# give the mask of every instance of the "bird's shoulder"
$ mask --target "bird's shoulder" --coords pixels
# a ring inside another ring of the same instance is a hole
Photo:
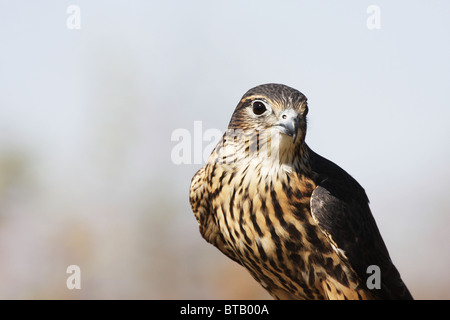
[[[202,235],[207,224],[210,223],[210,202],[209,181],[207,172],[208,166],[206,165],[197,171],[193,177],[191,181],[189,198],[191,207],[197,220],[199,224]]]
[[[208,163],[198,171],[191,180],[190,193],[190,204],[199,226],[199,231],[204,239],[216,247],[223,253],[231,259],[239,263],[240,263],[234,252],[225,239],[218,225],[216,216],[211,202],[217,192],[217,188],[213,188],[213,184],[214,178],[217,172],[215,164]]]
[[[373,265],[379,266],[383,273],[383,279],[382,289],[376,293],[382,298],[408,298],[410,295],[399,274],[392,262],[369,206],[369,200],[364,189],[354,178],[338,165],[310,150],[310,160],[312,169],[317,175],[316,187],[312,193],[310,202],[312,215],[321,229],[331,240],[343,254],[364,284],[369,275],[367,271],[368,266]]]

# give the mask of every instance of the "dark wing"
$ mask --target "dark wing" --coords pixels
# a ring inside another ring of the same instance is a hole
[[[215,214],[212,210],[210,201],[211,189],[210,185],[211,181],[208,177],[207,173],[208,165],[200,169],[194,176],[191,181],[190,192],[190,204],[199,225],[199,231],[204,239],[215,246],[223,253],[231,259],[239,263],[240,263],[233,250],[227,244],[218,226],[216,219]]]
[[[309,150],[312,169],[320,175],[317,188],[313,191],[311,199],[311,208],[312,214],[317,221],[321,230],[332,239],[339,249],[343,250],[350,264],[360,278],[364,287],[371,272],[367,273],[368,266],[375,265],[380,268],[381,278],[381,289],[373,289],[369,291],[378,299],[413,299],[391,260],[387,249],[370,210],[368,198],[364,190],[355,179],[334,163]]]

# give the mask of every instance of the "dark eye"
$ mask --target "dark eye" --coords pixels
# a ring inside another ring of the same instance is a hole
[[[254,114],[259,115],[263,114],[267,109],[264,103],[260,101],[254,101],[252,107],[253,105],[253,110]]]

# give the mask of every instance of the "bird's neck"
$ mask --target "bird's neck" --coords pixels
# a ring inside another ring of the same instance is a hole
[[[276,176],[280,173],[293,171],[303,174],[307,174],[312,171],[309,162],[309,149],[304,140],[300,140],[293,143],[292,138],[281,134],[273,135],[269,138],[257,136],[248,136],[236,138],[225,135],[222,141],[216,148],[209,160],[221,165],[225,170],[236,171],[240,171],[244,168],[253,168],[261,171],[262,175]]]

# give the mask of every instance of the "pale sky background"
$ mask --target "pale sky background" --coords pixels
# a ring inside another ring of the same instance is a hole
[[[211,128],[224,131],[241,96],[252,86],[277,81],[298,89],[308,97],[310,110],[307,143],[315,151],[340,165],[360,182],[370,198],[372,210],[393,260],[414,297],[422,299],[450,299],[450,231],[450,102],[450,1],[225,1],[12,1],[0,0],[0,298],[113,299],[235,299],[270,298],[243,269],[202,240],[188,202],[189,181],[201,164],[175,165],[171,159],[172,131],[182,128],[193,133],[194,121],[202,121],[203,131]],[[66,268],[73,263],[81,267],[82,290],[68,290]],[[81,30],[67,29],[68,6],[77,4],[81,11]],[[380,6],[381,29],[369,30],[366,24],[370,4]]]

